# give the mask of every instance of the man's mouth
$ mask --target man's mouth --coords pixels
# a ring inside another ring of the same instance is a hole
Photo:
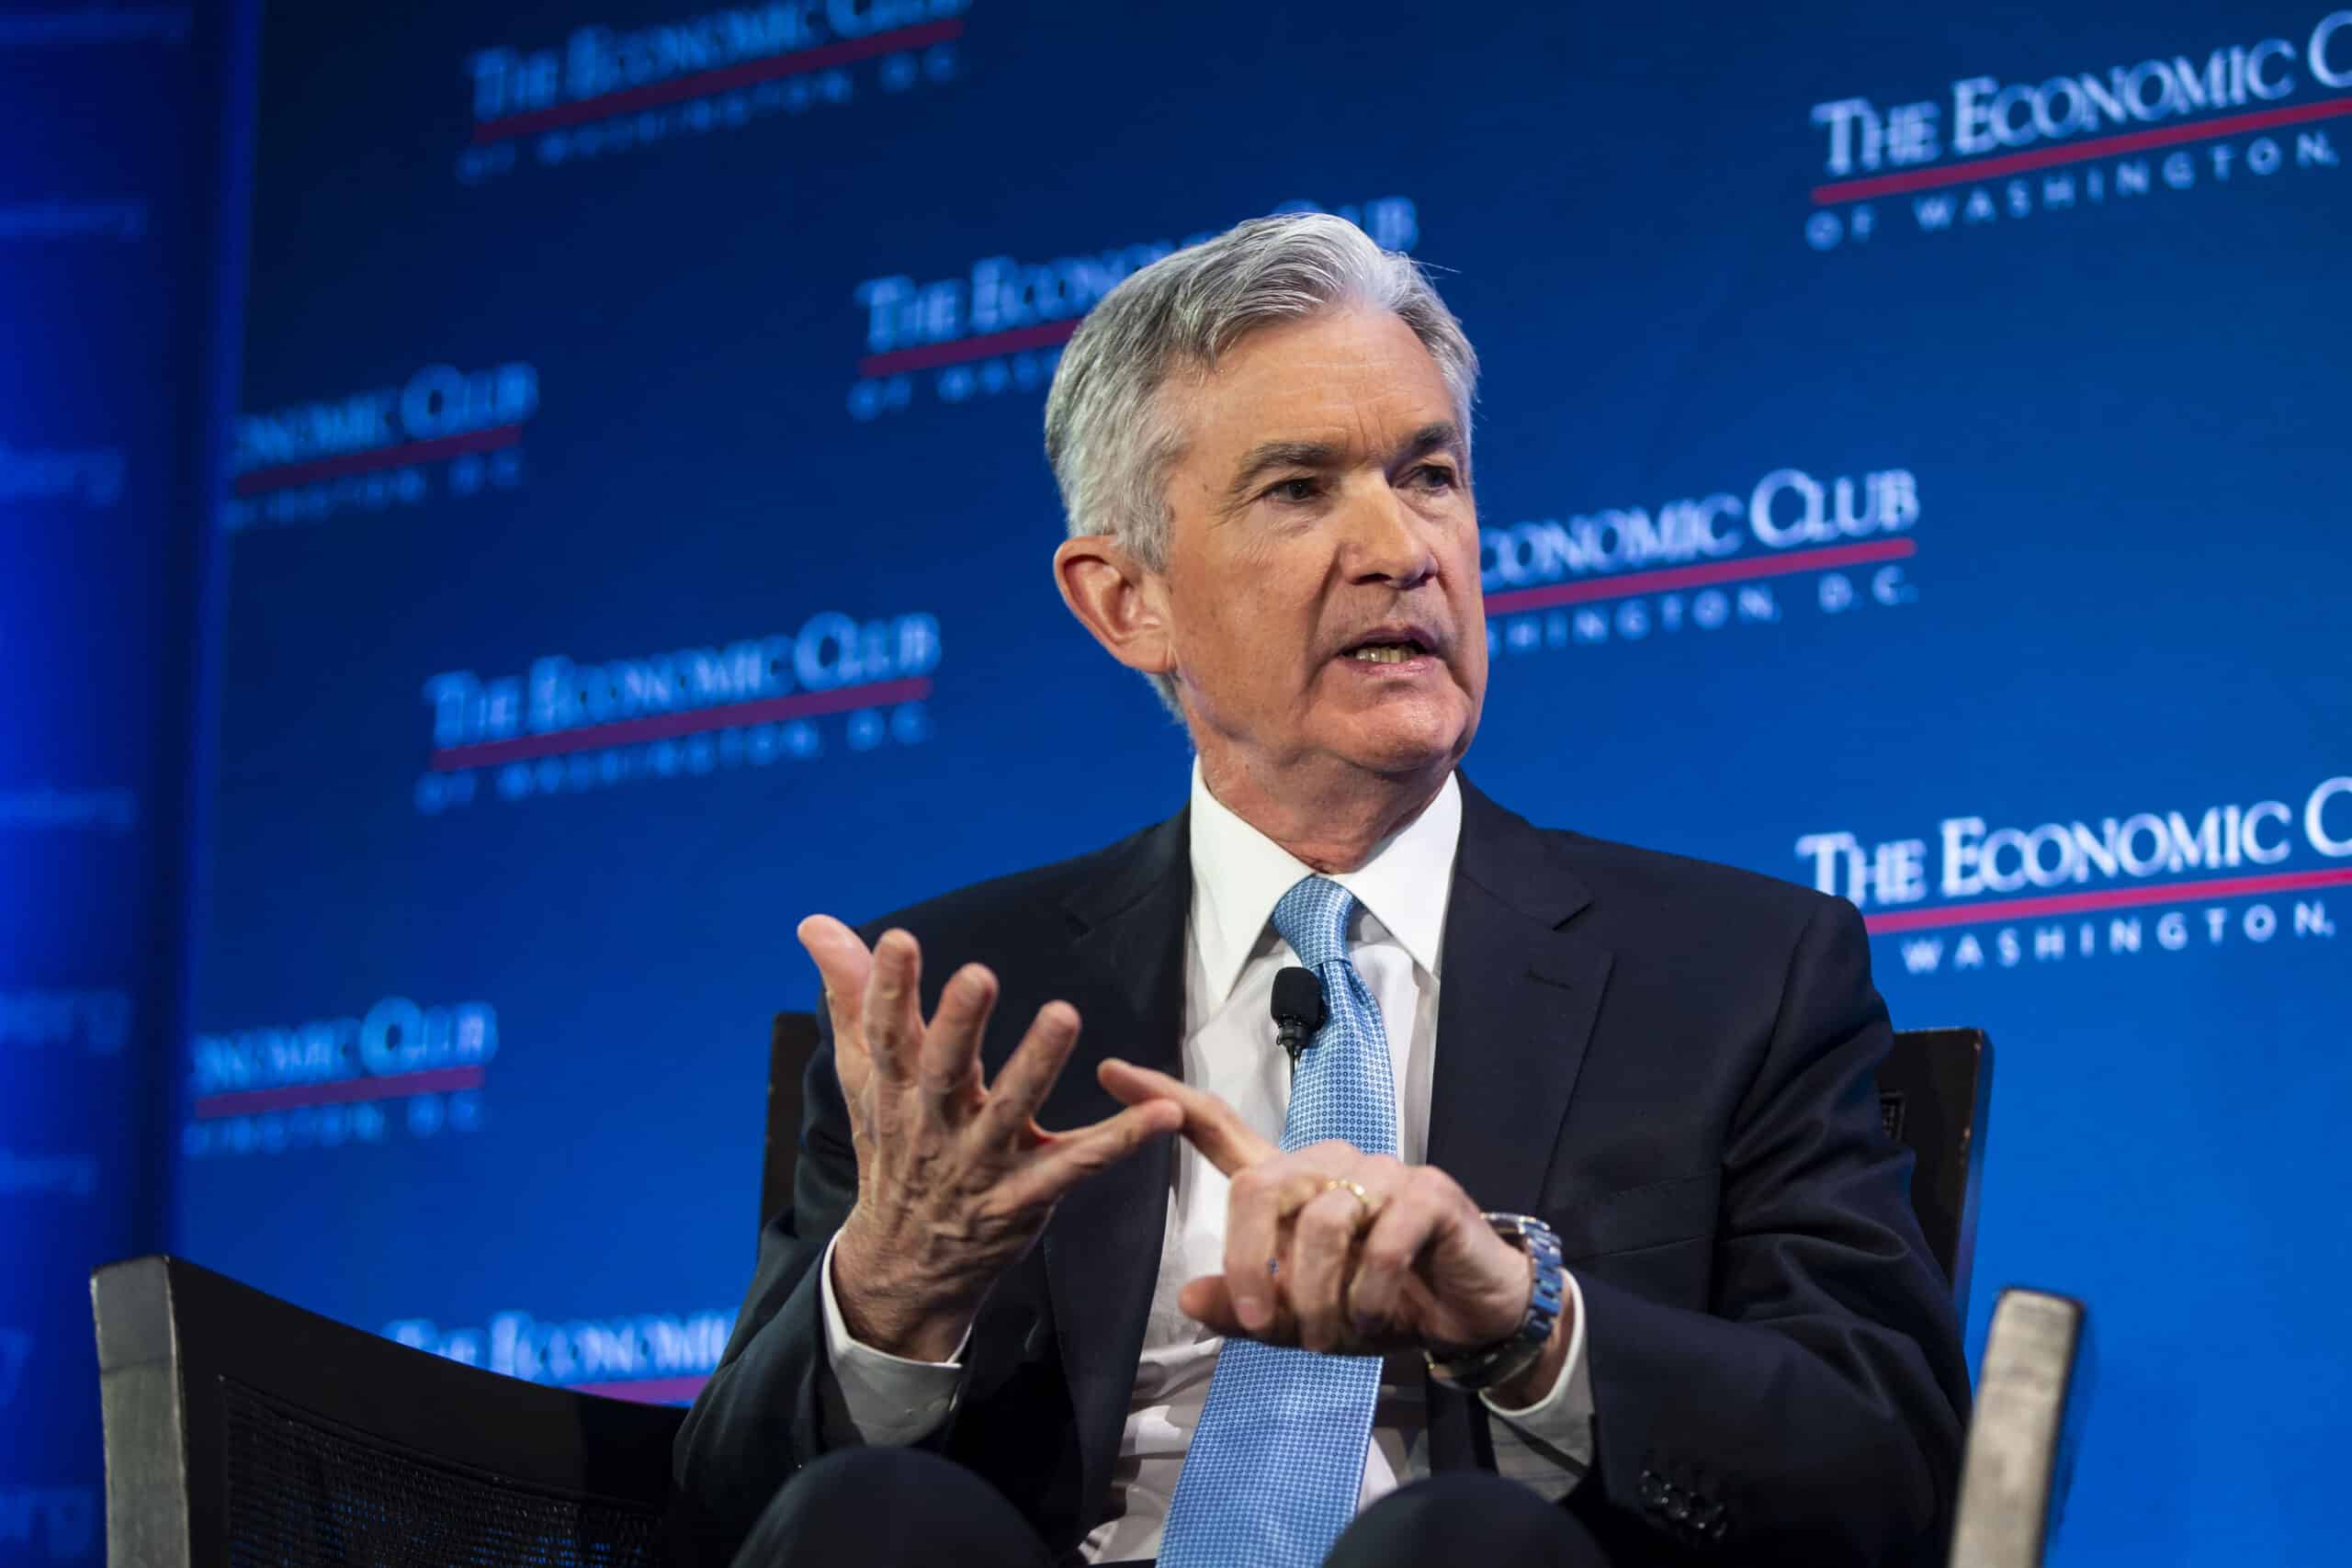
[[[1343,649],[1341,657],[1353,661],[1385,665],[1407,664],[1436,651],[1437,637],[1427,628],[1417,625],[1393,625],[1377,628]]]

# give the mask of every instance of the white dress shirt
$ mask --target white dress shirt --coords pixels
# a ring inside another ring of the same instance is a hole
[[[1298,959],[1270,925],[1274,904],[1300,878],[1317,874],[1217,802],[1193,766],[1189,831],[1193,892],[1188,925],[1183,1079],[1222,1098],[1269,1141],[1279,1140],[1290,1093],[1290,1063],[1273,1040],[1269,1007],[1274,975]],[[1222,1272],[1227,1179],[1191,1145],[1179,1144],[1153,1302],[1105,1516],[1081,1547],[1090,1562],[1153,1558],[1222,1341],[1178,1307],[1177,1292],[1188,1279]],[[1445,916],[1461,821],[1460,790],[1451,777],[1430,806],[1353,871],[1330,875],[1357,898],[1349,954],[1378,1004],[1390,1045],[1403,1161],[1425,1162]],[[832,1292],[830,1247],[820,1274],[832,1386],[822,1390],[833,1430],[846,1426],[870,1445],[914,1443],[936,1429],[951,1412],[961,1383],[961,1357],[941,1364],[909,1360],[863,1346],[850,1337]],[[1567,1358],[1555,1385],[1535,1404],[1516,1410],[1488,1399],[1498,1468],[1555,1500],[1577,1483],[1591,1461],[1591,1404],[1581,1297],[1572,1275],[1565,1282],[1572,1323]],[[1384,1375],[1362,1486],[1360,1507],[1427,1470],[1419,1357],[1393,1357]]]

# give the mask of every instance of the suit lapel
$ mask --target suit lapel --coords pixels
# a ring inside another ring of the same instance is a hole
[[[1612,955],[1595,940],[1564,928],[1590,900],[1554,839],[1496,805],[1463,780],[1464,819],[1445,930],[1428,1148],[1428,1162],[1450,1173],[1482,1208],[1525,1212],[1538,1207],[1595,1022]],[[1429,1435],[1433,1471],[1493,1466],[1484,1411],[1473,1397],[1428,1384]]]
[[[1174,1146],[1165,1140],[1080,1184],[1063,1199],[1045,1235],[1043,1249],[1064,1372],[1072,1397],[1081,1469],[1080,1498],[1091,1501],[1106,1484],[1131,1397],[1161,1252]],[[1188,813],[1182,813],[1141,835],[1131,852],[1070,899],[1069,911],[1080,929],[1073,942],[1087,995],[1081,1040],[1046,1105],[1043,1124],[1058,1129],[1091,1123],[1121,1109],[1095,1080],[1095,1064],[1113,1055],[1174,1076],[1182,1076],[1184,940],[1192,897]]]
[[[1590,900],[1555,840],[1487,798],[1464,782],[1462,835],[1445,930],[1428,1159],[1455,1178],[1484,1208],[1524,1209],[1538,1203],[1594,1023],[1612,954],[1591,938],[1564,928]]]

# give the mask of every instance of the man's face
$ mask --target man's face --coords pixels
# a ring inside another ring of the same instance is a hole
[[[1202,380],[1172,383],[1162,393],[1185,438],[1167,488],[1172,521],[1162,582],[1178,685],[1204,757],[1238,750],[1243,765],[1287,767],[1330,759],[1388,776],[1451,766],[1466,750],[1479,716],[1487,671],[1476,521],[1454,409],[1436,363],[1404,321],[1388,312],[1349,309],[1267,328],[1246,337]]]

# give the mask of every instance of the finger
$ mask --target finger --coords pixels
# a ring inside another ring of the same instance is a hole
[[[1169,1101],[1154,1100],[1124,1111],[1102,1122],[1068,1133],[1050,1134],[1029,1162],[1004,1184],[1003,1198],[1019,1209],[1050,1204],[1083,1179],[1125,1159],[1148,1144],[1178,1132],[1182,1121],[1180,1109]]]
[[[1316,1198],[1329,1177],[1327,1172],[1307,1164],[1306,1155],[1295,1153],[1268,1159],[1244,1168],[1234,1177],[1227,1200],[1225,1269],[1233,1303],[1239,1319],[1254,1335],[1265,1329],[1284,1314],[1289,1295],[1286,1280],[1279,1282],[1270,1265],[1285,1255],[1283,1232],[1287,1223]]]
[[[1298,1318],[1300,1344],[1310,1349],[1328,1352],[1337,1349],[1351,1331],[1343,1316],[1343,1297],[1352,1269],[1356,1239],[1364,1218],[1365,1206],[1346,1188],[1331,1188],[1321,1192],[1299,1213],[1282,1279],[1291,1307]]]
[[[929,1099],[943,1110],[955,1101],[974,1102],[979,1099],[979,1050],[998,992],[995,976],[984,966],[975,964],[961,967],[946,983],[931,1022],[924,1031],[920,1056],[920,1078]]]
[[[872,1066],[863,1033],[862,999],[873,963],[871,952],[850,927],[831,917],[820,914],[808,917],[797,928],[796,935],[819,970],[831,1030],[836,1072],[846,1099],[854,1102]]]
[[[989,1089],[979,1121],[988,1136],[1009,1140],[1028,1130],[1075,1046],[1082,1024],[1079,1012],[1067,1002],[1052,1001],[1041,1008],[1026,1033]]]
[[[1362,1238],[1346,1307],[1353,1330],[1363,1334],[1414,1326],[1409,1309],[1420,1281],[1414,1269],[1421,1255],[1436,1234],[1445,1211],[1439,1193],[1415,1180],[1393,1192]]]
[[[837,1042],[845,1036],[856,1039],[862,1029],[862,1002],[874,958],[863,941],[846,924],[828,915],[817,914],[804,919],[795,933],[820,972],[826,1004]]]
[[[1290,1346],[1297,1344],[1295,1318],[1284,1308],[1271,1323],[1259,1329],[1250,1329],[1240,1321],[1232,1300],[1227,1278],[1212,1274],[1189,1280],[1180,1290],[1178,1304],[1184,1313],[1220,1335],[1252,1338],[1271,1345]]]
[[[915,1076],[922,1032],[919,1001],[921,958],[919,944],[910,933],[895,928],[883,933],[875,945],[872,968],[864,992],[862,1023],[866,1047],[879,1074],[892,1082],[907,1082]]]
[[[1114,1058],[1107,1058],[1097,1067],[1098,1081],[1121,1102],[1134,1104],[1154,1098],[1170,1100],[1184,1109],[1183,1135],[1228,1178],[1277,1154],[1277,1146],[1254,1131],[1230,1106],[1217,1097],[1169,1076]]]

